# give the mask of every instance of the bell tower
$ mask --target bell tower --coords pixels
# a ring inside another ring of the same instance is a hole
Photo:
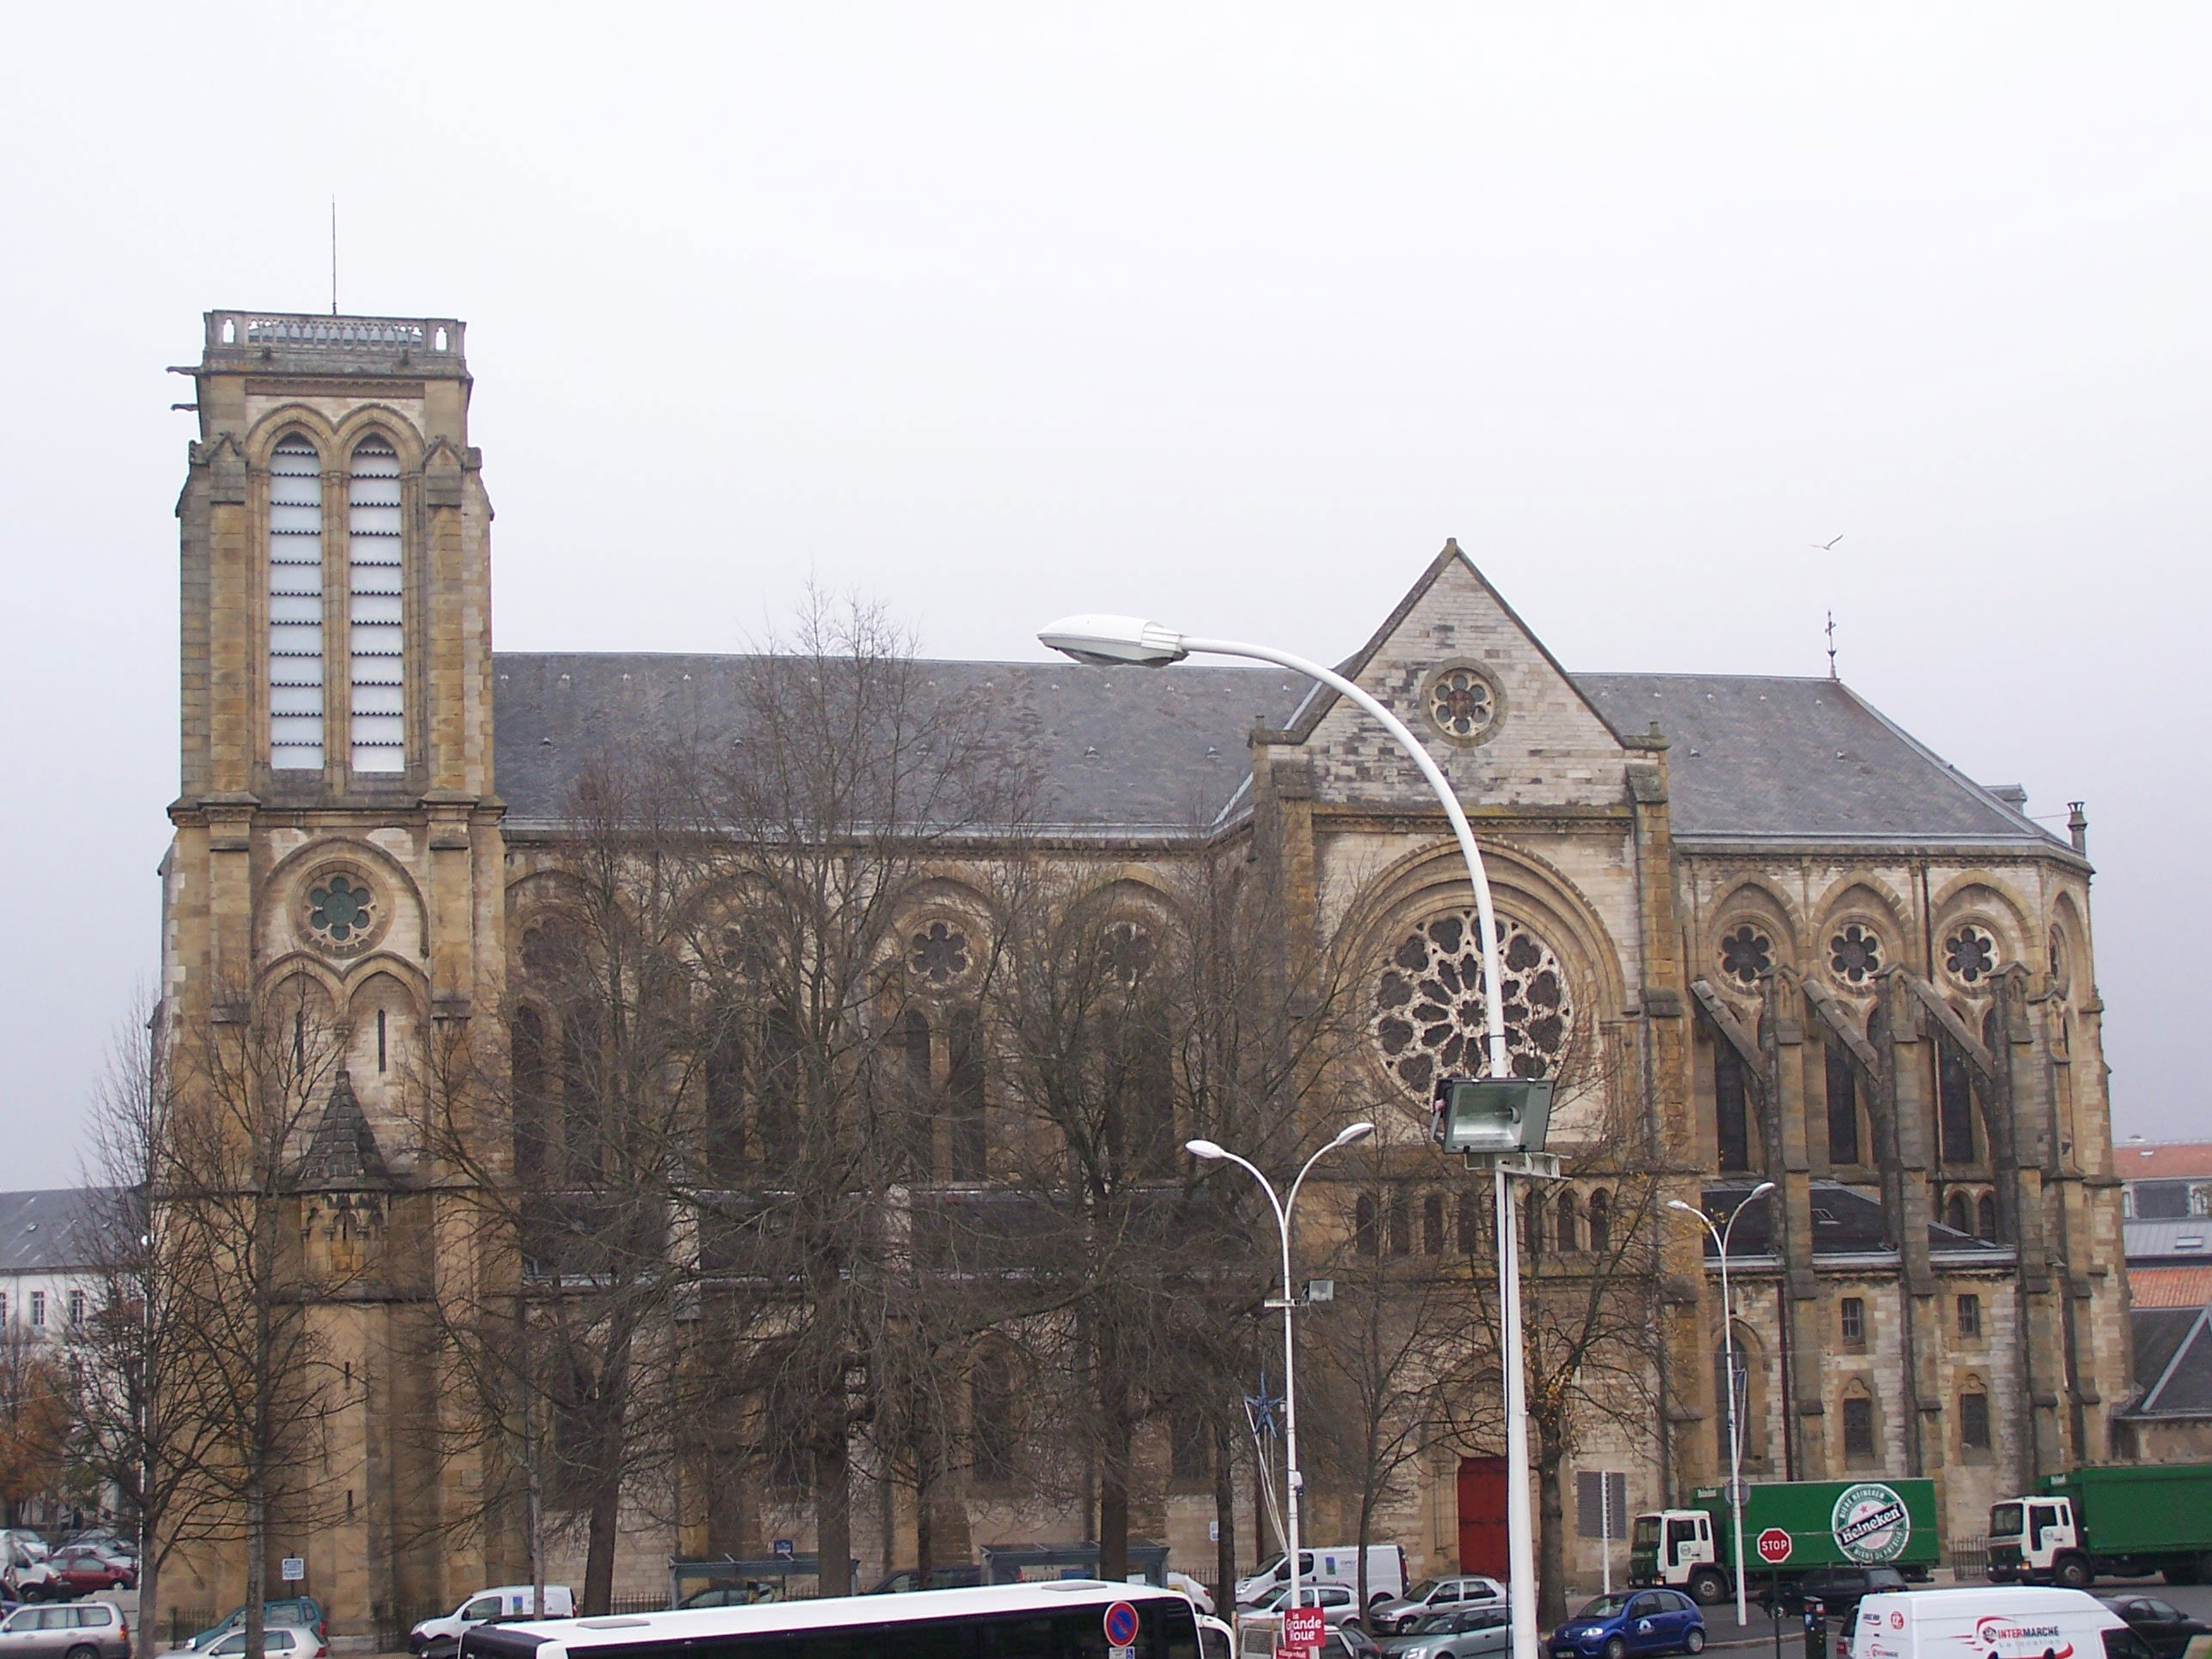
[[[435,1418],[435,1299],[444,1243],[465,1186],[432,1133],[431,1056],[475,1024],[495,1032],[503,990],[503,847],[494,778],[488,500],[466,424],[471,387],[459,319],[210,312],[195,379],[199,426],[181,496],[181,785],[164,876],[161,1027],[169,1053],[282,1006],[305,1102],[283,1149],[304,1261],[345,1261],[344,1285],[316,1314],[328,1363],[347,1390],[330,1423],[317,1523],[270,1540],[272,1553],[301,1555],[337,1626],[359,1632],[380,1613],[440,1600],[485,1580],[486,1554],[412,1543],[437,1531],[422,1510],[444,1491],[429,1432],[411,1442],[390,1425]]]

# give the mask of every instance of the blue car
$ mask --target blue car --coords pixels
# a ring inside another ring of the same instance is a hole
[[[1594,1598],[1554,1631],[1547,1648],[1552,1659],[1630,1659],[1633,1656],[1701,1652],[1708,1638],[1701,1612],[1690,1596],[1675,1590],[1653,1588]]]

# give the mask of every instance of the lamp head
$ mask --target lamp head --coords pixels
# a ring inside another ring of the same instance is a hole
[[[1185,1142],[1185,1151],[1193,1156],[1205,1160],[1218,1160],[1228,1157],[1225,1150],[1218,1144],[1209,1139],[1195,1139]]]
[[[1680,1200],[1669,1200],[1666,1207],[1702,1218],[1705,1212]]]
[[[1762,1183],[1753,1188],[1741,1202],[1747,1206],[1750,1203],[1777,1189],[1777,1183],[1771,1181],[1768,1181]]]
[[[1037,635],[1040,642],[1077,660],[1091,665],[1165,665],[1188,656],[1181,635],[1162,625],[1136,617],[1101,614],[1071,617],[1053,623]]]
[[[1330,1144],[1331,1148],[1340,1147],[1365,1138],[1374,1133],[1375,1126],[1372,1121],[1360,1121],[1347,1126],[1336,1135]]]

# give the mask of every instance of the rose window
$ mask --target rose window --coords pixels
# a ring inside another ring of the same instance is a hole
[[[1879,937],[1862,924],[1850,923],[1830,939],[1830,967],[1836,976],[1850,985],[1860,986],[1869,983],[1881,967],[1881,949]]]
[[[1997,946],[1992,936],[1979,926],[1970,923],[1959,927],[1945,942],[1945,964],[1949,972],[1967,985],[1976,984],[1993,974],[1997,965]]]
[[[966,975],[972,963],[967,935],[956,923],[936,920],[912,936],[908,960],[911,971],[932,987],[943,988]]]
[[[1720,941],[1723,973],[1746,986],[1751,986],[1772,966],[1771,939],[1748,922]]]
[[[376,902],[374,893],[364,882],[343,873],[334,873],[312,885],[307,895],[307,926],[316,935],[341,948],[362,944],[375,921]]]
[[[1146,973],[1152,961],[1153,945],[1148,935],[1134,923],[1124,921],[1113,923],[1105,929],[1102,943],[1102,957],[1107,969],[1124,988],[1133,988]]]
[[[1495,691],[1484,676],[1471,668],[1450,668],[1437,675],[1429,688],[1427,710],[1433,722],[1448,736],[1468,740],[1482,735],[1493,722],[1498,709]]]
[[[1487,1074],[1486,1022],[1478,931],[1473,912],[1458,912],[1431,920],[1413,930],[1400,942],[1378,979],[1371,1031],[1387,1070],[1413,1096],[1425,1102],[1441,1076]],[[1499,988],[1511,1073],[1521,1078],[1553,1075],[1565,1049],[1575,1018],[1571,993],[1559,961],[1549,945],[1516,921],[1500,918],[1498,925],[1501,968]]]

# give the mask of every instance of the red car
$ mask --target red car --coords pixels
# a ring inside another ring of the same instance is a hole
[[[47,1592],[50,1596],[75,1597],[116,1589],[129,1589],[136,1586],[136,1565],[91,1545],[76,1545],[56,1550],[46,1563],[53,1574]]]

